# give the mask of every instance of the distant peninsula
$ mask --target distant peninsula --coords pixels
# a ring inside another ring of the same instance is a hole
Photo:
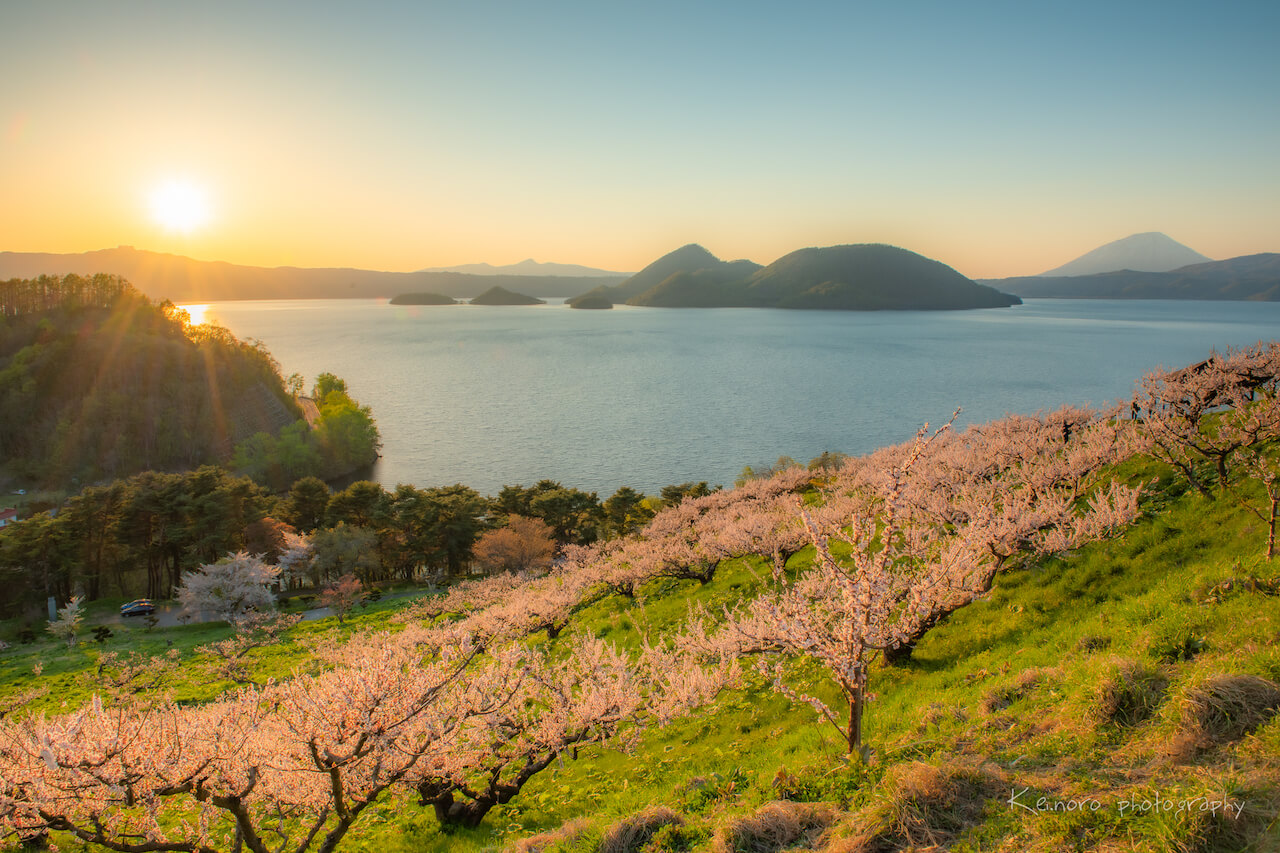
[[[694,308],[749,307],[842,310],[955,310],[1012,306],[1022,301],[1017,297],[974,282],[947,265],[904,249],[882,244],[863,244],[803,249],[790,253],[766,267],[744,260],[724,262],[699,245],[692,244],[667,254],[619,285],[598,287],[568,301],[572,307],[603,300],[641,306]]]
[[[406,293],[397,295],[390,300],[390,304],[395,305],[422,306],[455,305],[458,301],[451,297],[436,293]]]
[[[986,283],[1026,298],[1145,299],[1249,301],[1280,301],[1280,253],[1262,253],[1213,262],[1193,264],[1166,272],[1123,270],[1088,275],[1066,276],[1037,276],[991,280]]]
[[[605,295],[593,292],[573,298],[567,302],[570,308],[595,310],[610,309],[614,308],[614,303]]]
[[[500,286],[495,286],[470,300],[470,304],[475,305],[498,306],[522,306],[546,304],[545,300],[508,290]]]

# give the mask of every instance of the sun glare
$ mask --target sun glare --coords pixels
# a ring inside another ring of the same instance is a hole
[[[209,304],[184,304],[177,306],[187,312],[189,316],[191,326],[200,325],[206,322],[206,315],[209,308]]]
[[[152,216],[157,223],[168,230],[188,233],[206,224],[210,218],[210,209],[207,193],[199,186],[187,181],[170,181],[159,186],[151,193],[150,202]]]

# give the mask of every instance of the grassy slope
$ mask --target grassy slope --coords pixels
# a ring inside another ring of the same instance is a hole
[[[1152,514],[1119,539],[1001,576],[989,597],[956,613],[923,641],[909,667],[875,672],[865,731],[876,752],[869,766],[845,758],[834,730],[760,684],[724,696],[706,713],[642,735],[631,751],[595,747],[540,774],[512,803],[494,810],[479,829],[442,834],[431,815],[406,796],[388,801],[364,819],[343,847],[376,852],[496,849],[573,821],[549,849],[595,851],[612,824],[653,804],[665,804],[683,817],[684,826],[659,831],[646,850],[706,850],[727,824],[777,799],[830,802],[836,808],[830,850],[900,849],[932,843],[959,850],[1267,850],[1280,848],[1275,821],[1280,805],[1280,717],[1246,732],[1208,730],[1198,746],[1188,738],[1189,696],[1216,673],[1244,673],[1280,682],[1280,597],[1241,586],[1215,596],[1212,587],[1227,578],[1276,577],[1280,567],[1260,560],[1264,531],[1259,521],[1227,499],[1210,501],[1169,488],[1150,501]],[[678,625],[691,598],[715,605],[736,601],[756,588],[759,568],[735,560],[706,587],[672,583],[650,589],[643,607],[612,597],[582,613],[578,626],[628,646],[637,642],[641,625],[656,633]],[[55,696],[74,702],[83,695],[70,672],[86,667],[92,654],[40,644]],[[183,651],[213,638],[220,629],[197,626],[149,635],[136,628],[118,643],[163,652],[167,638]],[[22,648],[0,654],[0,692],[28,683],[37,650]],[[282,674],[325,626],[299,627],[299,643],[263,660],[264,673]],[[1007,802],[1026,787],[1018,803],[1097,801],[1096,809],[1031,813]],[[1245,807],[1239,819],[1215,818],[1191,798],[1224,796]],[[376,627],[402,602],[381,602],[360,620]],[[194,699],[218,687],[190,678],[177,693]],[[800,664],[795,675],[824,696],[821,678]],[[1155,804],[1157,798],[1175,809],[1143,812],[1122,802]],[[800,569],[809,557],[803,552],[791,564]]]

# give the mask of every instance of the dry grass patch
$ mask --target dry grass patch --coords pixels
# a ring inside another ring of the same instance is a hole
[[[882,784],[885,794],[882,802],[861,810],[843,829],[853,831],[830,839],[825,849],[830,853],[880,853],[908,849],[945,847],[968,829],[981,823],[988,800],[1002,801],[1007,795],[1004,773],[990,764],[956,761],[939,766],[915,762],[893,767]]]
[[[684,824],[683,818],[670,808],[660,805],[647,808],[614,824],[605,830],[598,848],[598,853],[634,853],[642,848],[663,827],[674,825],[679,826]]]
[[[771,853],[799,846],[812,848],[824,831],[835,821],[837,814],[835,807],[826,803],[801,803],[786,801],[779,801],[767,804],[751,815],[731,820],[719,828],[714,835],[712,848],[715,853]]]
[[[1116,658],[1110,664],[1098,686],[1091,696],[1089,715],[1095,722],[1126,727],[1134,726],[1149,718],[1158,708],[1163,701],[1168,682],[1158,668],[1133,660]]]
[[[1024,670],[1016,676],[1012,682],[995,687],[984,696],[981,705],[982,710],[988,714],[1004,709],[1029,694],[1042,683],[1051,678],[1060,677],[1061,671],[1056,668],[1035,667]]]
[[[1239,674],[1218,674],[1188,688],[1181,699],[1179,721],[1176,731],[1167,748],[1168,755],[1176,761],[1192,757],[1197,752],[1237,740],[1271,719],[1280,709],[1280,685],[1258,676]]]
[[[555,846],[573,842],[583,835],[591,827],[591,820],[584,818],[577,818],[564,824],[559,828],[534,835],[516,842],[506,848],[506,853],[540,853]]]

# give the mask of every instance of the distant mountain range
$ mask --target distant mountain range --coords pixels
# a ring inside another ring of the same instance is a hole
[[[496,266],[486,263],[477,263],[460,265],[449,267],[433,267],[422,270],[422,272],[450,272],[474,275],[512,275],[545,277],[549,276],[566,277],[611,277],[624,278],[633,274],[628,272],[619,272],[597,269],[574,264],[563,264],[547,262],[538,262],[532,259],[527,259],[515,264]]]
[[[123,247],[73,254],[0,252],[0,280],[72,273],[87,275],[102,272],[123,276],[150,298],[186,302],[251,299],[386,297],[413,292],[432,292],[470,299],[497,285],[545,297],[567,297],[581,292],[584,285],[609,285],[625,280],[625,275],[587,277],[580,275],[476,275],[454,272],[389,272],[342,268],[257,267],[196,260],[182,256]]]
[[[439,269],[405,273],[342,268],[252,267],[122,247],[76,254],[0,252],[0,280],[48,275],[110,273],[125,277],[150,298],[187,302],[248,299],[391,297],[398,294],[431,293],[469,300],[495,287],[544,298],[570,297],[574,307],[605,307],[621,303],[667,307],[759,307],[826,308],[850,310],[975,308],[1016,304],[1016,297],[1235,300],[1280,301],[1280,255],[1268,253],[1223,260],[1184,264],[1170,270],[1140,269],[1189,255],[1197,260],[1205,257],[1157,232],[1117,240],[1053,271],[1127,262],[1128,268],[1076,275],[1048,275],[971,281],[946,265],[897,247],[868,244],[801,249],[765,267],[748,260],[722,261],[695,243],[673,251],[633,275],[585,275],[586,267],[528,261],[504,267],[467,266],[494,270],[537,269],[537,274],[494,273],[480,274]]]
[[[1112,242],[1095,249],[1064,265],[1041,274],[1046,277],[1080,276],[1124,270],[1148,272],[1166,272],[1190,265],[1211,262],[1211,258],[1207,257],[1159,232],[1147,232],[1132,235]]]
[[[1159,299],[1280,301],[1280,253],[1263,253],[1220,261],[1192,264],[1167,272],[1123,270],[1088,275],[1047,277],[1039,276],[987,280],[983,283],[1026,298]]]
[[[1021,301],[1017,298],[974,282],[944,264],[900,248],[878,244],[866,244],[800,249],[764,267],[747,260],[725,262],[698,245],[692,244],[667,254],[619,285],[598,287],[568,301],[572,307],[602,307],[603,301],[655,307],[761,307],[850,310],[946,310],[1010,306]]]

